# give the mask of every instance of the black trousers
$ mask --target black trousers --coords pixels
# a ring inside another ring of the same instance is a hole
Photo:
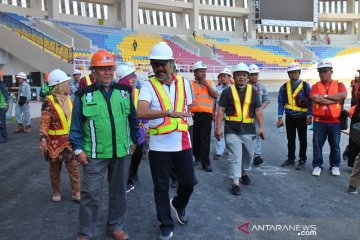
[[[197,183],[197,181],[194,172],[191,149],[177,152],[169,152],[149,151],[149,161],[154,187],[154,195],[158,220],[160,221],[160,229],[163,234],[167,234],[174,229],[174,222],[171,216],[170,202],[168,191],[169,193],[169,183],[171,170],[172,166],[179,181],[179,186],[177,190],[177,194],[173,200],[173,204],[178,208],[185,209],[188,203],[194,187]]]
[[[288,159],[291,160],[295,160],[296,140],[296,131],[297,131],[300,144],[299,156],[300,160],[306,162],[307,156],[306,158],[307,144],[307,118],[306,116],[298,118],[295,118],[289,115],[286,115],[286,129],[288,144]]]
[[[209,166],[210,164],[210,156],[209,158],[210,150],[211,129],[212,127],[212,113],[196,112],[193,117],[194,122],[193,127],[193,153],[196,161],[200,161],[202,166]]]
[[[136,149],[134,153],[131,157],[131,161],[130,165],[129,174],[128,183],[133,183],[134,181],[134,179],[137,174],[139,165],[142,159],[143,153],[142,155],[142,151],[144,143],[142,143],[136,147]]]

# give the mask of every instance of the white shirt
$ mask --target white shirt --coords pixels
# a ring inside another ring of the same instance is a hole
[[[154,151],[171,152],[181,151],[187,149],[189,145],[191,146],[189,133],[175,131],[168,134],[158,135],[150,135],[150,144],[149,148]],[[150,110],[162,110],[159,100],[154,89],[149,81],[145,82],[140,90],[139,101],[146,101],[150,103]],[[170,86],[163,84],[162,86],[168,95],[170,99],[172,105],[174,110],[175,92],[175,81],[173,81]],[[185,104],[186,108],[184,111],[187,111],[187,106],[192,103],[192,96],[191,89],[189,83],[185,79],[184,84],[185,84],[186,100]],[[149,127],[153,128],[163,123],[164,118],[156,118],[158,119],[149,120]]]

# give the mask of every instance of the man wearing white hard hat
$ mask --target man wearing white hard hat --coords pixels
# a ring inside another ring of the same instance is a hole
[[[354,78],[351,82],[351,86],[350,84],[351,90],[351,106],[353,106],[357,104],[357,100],[358,96],[357,96],[359,89],[359,76],[360,76],[359,72],[355,72],[354,74]]]
[[[211,172],[212,168],[210,166],[210,149],[211,131],[213,115],[214,100],[218,98],[218,93],[213,87],[212,81],[206,79],[206,74],[207,66],[201,61],[197,61],[193,66],[192,70],[193,70],[195,79],[192,82],[192,87],[194,95],[194,100],[191,107],[191,111],[194,115],[193,118],[194,122],[193,133],[193,152],[195,159],[195,165],[201,163],[203,169],[207,172]]]
[[[332,63],[327,59],[319,61],[317,68],[319,73],[320,81],[313,85],[311,88],[310,96],[313,101],[313,113],[314,117],[313,136],[313,160],[312,164],[313,168],[312,176],[320,176],[323,165],[323,157],[322,148],[327,138],[330,146],[330,154],[329,158],[331,174],[334,176],[340,176],[339,166],[340,168],[340,137],[341,129],[340,118],[343,102],[347,96],[347,92],[344,84],[332,79],[333,70]]]
[[[76,69],[75,69],[73,73],[73,77],[70,82],[70,88],[71,90],[70,95],[72,100],[74,100],[75,96],[75,93],[79,90],[79,86],[81,75],[81,74],[80,70]]]
[[[283,115],[284,111],[285,113],[286,133],[288,142],[287,145],[288,149],[287,158],[288,159],[281,164],[282,167],[290,166],[294,166],[296,157],[295,155],[296,147],[296,132],[297,132],[300,144],[299,155],[299,161],[296,167],[297,170],[302,170],[305,166],[307,158],[306,154],[307,148],[307,125],[310,125],[312,121],[312,105],[310,97],[310,86],[307,82],[300,80],[301,68],[297,63],[293,62],[287,67],[288,78],[291,79],[281,86],[278,95],[278,115],[277,128],[284,126]]]
[[[229,177],[232,181],[231,192],[234,195],[240,195],[240,177],[243,184],[248,186],[251,182],[248,173],[250,171],[254,153],[254,140],[257,133],[264,140],[265,135],[262,108],[258,93],[251,85],[247,84],[249,72],[248,65],[241,63],[235,66],[233,77],[236,83],[223,90],[220,98],[217,116],[215,135],[219,141],[223,133],[221,129],[221,122],[225,117],[225,133],[226,145],[229,154],[228,158],[229,166]],[[259,125],[258,132],[256,131],[256,127],[254,121],[255,117],[257,120]]]
[[[188,108],[192,101],[192,97],[189,83],[181,77],[174,74],[174,61],[172,49],[164,42],[160,42],[152,47],[149,58],[151,66],[155,74],[155,76],[145,82],[140,91],[137,114],[139,118],[149,119],[150,148],[149,155],[150,168],[154,185],[154,195],[158,220],[160,223],[160,234],[159,239],[164,240],[172,239],[174,227],[174,222],[171,216],[171,208],[175,212],[176,218],[181,225],[186,225],[188,220],[187,214],[185,209],[190,199],[194,186],[197,182],[195,177],[192,159],[192,151],[187,120],[192,114],[188,112]],[[169,183],[172,166],[176,175],[179,180],[179,184],[176,196],[169,201]]]
[[[61,171],[63,163],[64,162],[69,174],[72,194],[72,199],[78,203],[80,200],[80,177],[79,164],[75,157],[74,153],[69,140],[69,132],[73,106],[70,96],[70,77],[68,77],[66,73],[59,69],[55,69],[48,74],[48,84],[50,88],[50,93],[45,99],[42,105],[40,127],[40,138],[39,149],[49,163],[49,173],[52,190],[52,201],[57,202],[61,201],[61,190],[60,185]]]
[[[269,94],[266,88],[263,84],[259,82],[259,74],[260,70],[258,66],[252,63],[249,67],[249,84],[250,84],[258,91],[262,105],[262,109],[264,110],[268,105],[270,103],[270,99]],[[257,166],[263,163],[263,159],[261,157],[261,140],[260,136],[257,136],[255,142],[255,147],[253,163],[256,167]],[[258,127],[258,125],[256,122],[256,127]]]
[[[16,118],[18,125],[19,126],[15,129],[14,133],[18,133],[23,132],[30,133],[31,131],[30,109],[29,103],[31,99],[31,90],[30,86],[26,81],[27,77],[25,73],[24,72],[20,72],[15,76],[16,80],[19,85],[19,89],[15,111]],[[24,128],[22,114],[24,114],[25,120],[25,126]]]
[[[216,89],[219,95],[219,96],[216,100],[215,113],[217,112],[220,96],[223,90],[229,87],[231,84],[232,71],[228,68],[224,68],[218,75],[218,78],[220,82],[220,84]],[[222,156],[225,150],[225,141],[224,136],[221,136],[220,141],[215,140],[214,145],[214,160],[219,160]],[[223,132],[225,123],[224,119],[222,119],[221,128]],[[216,123],[215,121],[215,125],[216,127]]]

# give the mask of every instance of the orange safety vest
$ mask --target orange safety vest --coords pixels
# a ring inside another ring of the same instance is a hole
[[[286,110],[287,109],[296,111],[301,112],[307,112],[307,108],[302,108],[297,106],[296,104],[296,100],[295,100],[297,96],[303,88],[303,84],[305,84],[301,81],[297,88],[296,88],[294,92],[292,92],[292,86],[290,81],[289,80],[286,84],[286,88],[288,101],[285,105]]]
[[[224,118],[228,121],[240,122],[247,123],[253,123],[255,118],[251,118],[249,114],[250,112],[250,107],[252,99],[252,89],[253,89],[252,85],[248,84],[247,83],[245,91],[245,96],[243,104],[241,104],[240,98],[237,90],[235,85],[231,85],[230,87],[234,103],[235,109],[235,114],[232,116],[227,116]]]
[[[149,81],[154,89],[159,100],[162,110],[165,111],[173,109],[176,112],[184,112],[186,99],[186,94],[185,90],[184,79],[176,76],[175,83],[175,95],[174,108],[169,97],[169,96],[165,90],[162,83],[155,77],[150,78]],[[174,131],[183,132],[188,132],[188,123],[182,118],[178,118],[164,117],[164,122],[157,126],[149,129],[149,133],[153,135],[159,135],[166,134],[170,133]]]
[[[55,110],[56,114],[57,114],[61,124],[61,128],[59,129],[49,129],[48,132],[49,135],[65,135],[69,134],[70,127],[71,123],[71,118],[73,106],[70,96],[68,96],[69,105],[70,109],[70,117],[69,115],[67,119],[63,111],[59,104],[55,102],[54,97],[53,95],[48,95],[47,98],[50,102]]]
[[[211,113],[213,112],[214,100],[209,94],[207,87],[203,85],[200,87],[193,79],[192,84],[195,99],[192,103],[191,108],[191,112],[204,112]],[[211,80],[207,80],[207,81],[210,86],[212,85],[212,81]]]
[[[331,114],[333,118],[337,118],[340,116],[341,110],[341,104],[337,103],[336,104],[322,105],[313,102],[313,113],[314,117],[318,117],[325,116],[325,112],[326,106],[330,109]],[[321,81],[316,83],[318,87],[319,91],[319,95],[322,96],[326,94],[334,94],[338,93],[339,85],[337,80],[332,80],[332,81],[327,93],[324,85]]]
[[[88,86],[92,85],[92,82],[90,78],[90,75],[86,75],[85,78],[86,82],[85,80],[86,84],[86,86]]]

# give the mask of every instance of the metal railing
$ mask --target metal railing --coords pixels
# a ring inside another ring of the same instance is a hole
[[[72,48],[62,44],[59,42],[49,37],[38,31],[23,23],[17,19],[3,12],[0,12],[0,24],[4,25],[20,35],[20,36],[25,38],[36,44],[45,50],[47,50],[66,61],[72,60],[74,55]]]

